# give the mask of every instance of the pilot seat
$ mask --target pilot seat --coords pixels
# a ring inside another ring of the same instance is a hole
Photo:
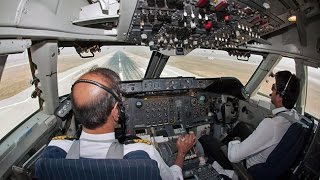
[[[37,160],[36,165],[36,169],[35,171],[37,179],[42,180],[76,180],[80,179],[89,180],[96,180],[100,179],[109,180],[125,180],[129,179],[134,180],[149,180],[152,176],[152,179],[159,180],[161,179],[159,170],[157,162],[154,160],[152,160],[146,152],[140,150],[131,152],[122,157],[124,159],[89,159],[85,158],[73,159],[66,159],[67,153],[61,149],[57,147],[53,146],[48,146],[44,151],[41,157]]]
[[[271,153],[268,157],[265,163],[256,164],[248,169],[245,169],[242,163],[232,163],[233,168],[241,179],[246,180],[253,180],[251,179],[260,180],[265,180],[288,179],[295,179],[295,173],[299,166],[304,156],[311,138],[314,124],[311,120],[305,119],[301,119],[304,121],[294,123],[291,125],[279,143],[276,147]],[[227,155],[227,150],[226,146],[224,146],[221,148],[225,155]]]

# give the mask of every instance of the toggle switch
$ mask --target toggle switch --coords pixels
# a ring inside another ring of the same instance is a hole
[[[155,15],[151,10],[148,15],[148,19],[150,23],[153,23],[155,20]]]

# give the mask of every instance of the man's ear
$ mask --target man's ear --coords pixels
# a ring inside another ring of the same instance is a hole
[[[118,102],[116,102],[111,112],[112,115],[116,122],[117,120],[118,122],[119,117],[119,113]]]
[[[282,102],[283,98],[284,97],[280,97],[282,96],[278,93],[276,95],[276,101],[278,102]]]

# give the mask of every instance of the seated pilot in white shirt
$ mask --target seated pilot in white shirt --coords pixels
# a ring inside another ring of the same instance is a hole
[[[226,142],[228,145],[228,159],[224,156],[220,150],[222,143],[210,136],[204,136],[199,139],[200,143],[203,145],[205,152],[215,160],[223,167],[226,169],[232,169],[230,162],[239,162],[246,159],[246,167],[249,168],[253,165],[266,162],[267,159],[270,154],[278,144],[288,129],[290,125],[299,119],[298,113],[293,108],[299,95],[299,80],[295,75],[288,71],[280,71],[275,74],[275,84],[272,85],[272,94],[270,94],[271,102],[277,107],[271,111],[275,117],[271,118],[267,118],[263,119],[255,130],[247,137],[241,141],[237,140]],[[290,119],[284,118],[290,116]]]
[[[112,143],[107,140],[115,140],[115,127],[118,123],[119,113],[118,103],[121,101],[119,85],[119,76],[111,70],[103,68],[96,68],[81,76],[74,84],[72,88],[72,99],[74,116],[77,121],[82,124],[83,128],[80,138],[80,157],[87,158],[101,159],[106,158],[106,155]],[[176,145],[178,150],[178,154],[175,161],[175,165],[168,167],[165,163],[156,149],[151,145],[143,143],[137,143],[125,145],[123,147],[125,155],[130,152],[140,150],[147,152],[151,159],[157,161],[160,172],[161,179],[183,179],[182,172],[183,161],[186,154],[195,143],[195,134],[188,134],[179,138]],[[49,144],[49,146],[56,146],[68,152],[73,142],[69,140],[52,140]]]

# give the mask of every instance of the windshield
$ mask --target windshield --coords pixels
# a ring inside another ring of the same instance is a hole
[[[235,56],[229,56],[227,52],[223,51],[216,50],[196,49],[192,51],[192,52],[185,56],[174,56],[169,58],[168,64],[165,68],[164,73],[160,76],[191,76],[208,78],[221,77],[235,77],[239,79],[244,86],[253,74],[262,60],[262,56],[252,55],[249,59],[245,59],[245,61],[239,61]]]
[[[140,80],[143,78],[148,65],[149,59],[151,55],[149,48],[145,47],[129,47],[111,46],[106,47],[102,47],[101,53],[97,53],[95,57],[87,59],[83,59],[77,54],[75,50],[71,48],[67,48],[62,50],[58,60],[58,79],[59,84],[58,88],[60,96],[70,93],[72,84],[83,74],[88,71],[92,68],[99,67],[104,67],[109,68],[118,73],[122,81],[135,80]]]
[[[200,49],[196,49],[185,56],[171,56],[168,61],[160,77],[176,77],[180,76],[189,77],[201,77],[205,78],[222,77],[236,77],[245,85],[248,81],[262,60],[262,56],[253,55],[245,61],[239,61],[236,57],[230,56],[225,51]],[[116,55],[111,62],[109,67],[119,73],[122,78],[120,79],[129,80],[134,80],[143,78],[152,53],[148,47],[128,46],[129,47],[118,48]],[[121,71],[117,68],[124,65],[120,61],[131,62]],[[133,72],[133,68],[137,68]],[[131,76],[124,74],[132,74]]]
[[[205,78],[220,77],[236,77],[245,85],[248,81],[262,60],[261,56],[252,55],[247,61],[240,61],[235,57],[229,56],[227,52],[215,50],[216,51],[201,49],[197,49],[185,56],[171,56],[160,77],[176,77],[180,76],[189,77],[201,77]],[[84,64],[79,65],[75,65],[75,68],[70,69],[69,74],[74,74],[72,79],[69,83],[70,87],[75,79],[79,78],[82,74],[91,68],[99,66],[106,67],[111,69],[118,73],[122,81],[135,80],[141,80],[144,76],[152,53],[148,47],[134,46],[127,46],[123,47],[117,46],[102,47],[102,53],[99,53],[99,56],[93,60]],[[59,58],[58,63],[62,66],[62,64],[76,64],[80,58],[75,52],[67,51],[63,55],[70,57],[66,60]],[[62,92],[59,87],[59,94],[68,93],[70,89]],[[62,79],[64,77],[57,75]]]
[[[108,46],[102,48],[101,53],[96,53],[95,58],[88,58],[84,59],[80,57],[73,48],[60,48],[60,53],[58,59],[58,86],[59,96],[70,93],[71,87],[75,80],[79,78],[84,73],[90,69],[96,67],[106,67],[111,69],[118,73],[122,81],[133,80],[141,80],[144,76],[152,53],[148,47],[130,46]],[[3,125],[0,130],[0,137],[1,139],[13,129],[23,122],[27,117],[36,112],[39,108],[38,98],[31,98],[31,95],[34,90],[34,86],[29,83],[32,78],[26,52],[16,55],[10,55],[5,67],[0,86],[1,93],[0,96],[0,114],[3,120]],[[179,77],[177,76],[210,78],[221,77],[236,77],[245,85],[255,71],[263,57],[253,55],[246,61],[240,61],[235,57],[229,56],[227,52],[214,50],[197,49],[185,56],[174,56],[170,57],[167,64],[162,72],[161,77]]]

